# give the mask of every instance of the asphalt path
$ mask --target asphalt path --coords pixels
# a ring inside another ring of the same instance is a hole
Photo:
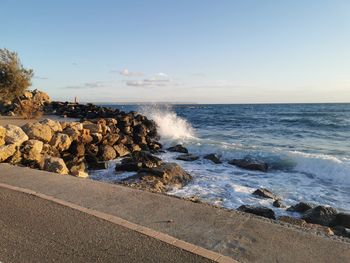
[[[30,195],[6,189],[0,187],[0,262],[4,263],[13,262],[155,262],[213,262],[209,260],[136,232],[64,206]]]

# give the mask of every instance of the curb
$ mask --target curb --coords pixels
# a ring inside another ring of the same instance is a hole
[[[150,237],[166,243],[173,246],[197,255],[211,260],[220,263],[236,263],[239,262],[229,257],[223,255],[219,253],[212,251],[206,249],[184,241],[171,236],[137,224],[132,223],[119,217],[108,214],[95,210],[87,208],[44,194],[28,189],[14,186],[2,183],[0,183],[0,187],[11,190],[32,195],[40,198],[46,200],[68,207],[93,216],[137,232]]]

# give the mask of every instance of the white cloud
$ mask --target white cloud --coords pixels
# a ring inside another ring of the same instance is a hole
[[[119,70],[119,74],[124,76],[131,77],[143,76],[143,73],[141,72],[132,72],[130,71],[126,68],[124,69],[120,71]],[[111,71],[114,72],[116,71]]]
[[[99,88],[104,86],[104,83],[99,81],[95,82],[88,82],[84,84],[80,85],[75,85],[63,87],[66,89],[88,89]]]
[[[161,72],[156,74],[152,77],[141,80],[127,81],[126,80],[126,85],[131,86],[136,86],[141,87],[141,86],[145,87],[158,86],[158,87],[162,86],[166,86],[170,84],[174,85],[175,84],[173,81],[167,74]]]

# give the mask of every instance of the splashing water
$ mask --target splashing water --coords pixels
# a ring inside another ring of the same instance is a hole
[[[173,111],[172,112],[171,106],[165,105],[154,105],[150,106],[146,106],[141,108],[141,112],[147,116],[151,119],[155,121],[158,127],[158,132],[163,140],[170,140],[183,141],[195,138],[195,134],[193,129],[191,125],[184,119],[180,117]]]

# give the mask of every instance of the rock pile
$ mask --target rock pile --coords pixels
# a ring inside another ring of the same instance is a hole
[[[121,114],[114,118],[96,119],[86,120],[78,122],[61,122],[48,119],[39,122],[27,123],[23,127],[19,127],[12,125],[0,126],[0,162],[6,162],[23,165],[48,171],[63,174],[69,174],[81,177],[86,177],[88,168],[92,169],[101,167],[105,167],[105,162],[119,157],[125,156],[131,153],[135,154],[142,150],[155,152],[161,148],[161,144],[157,142],[156,130],[155,123],[141,115],[133,113]]]

